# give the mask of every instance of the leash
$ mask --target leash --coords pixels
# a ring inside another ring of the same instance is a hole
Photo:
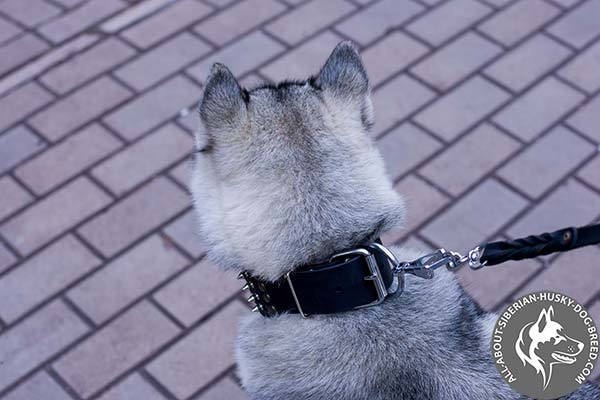
[[[444,249],[439,249],[416,260],[409,262],[397,262],[393,268],[395,274],[410,273],[423,278],[429,279],[433,278],[433,270],[444,266],[451,270],[455,270],[466,264],[474,270],[487,266],[497,265],[511,260],[515,261],[532,258],[559,252],[565,252],[586,246],[600,243],[600,224],[578,227],[571,227],[558,230],[554,232],[535,235],[508,241],[499,241],[482,244],[469,251],[467,255],[463,256],[455,252],[449,252]]]
[[[266,317],[272,317],[284,313],[298,313],[305,317],[316,314],[331,314],[378,305],[391,295],[400,295],[404,291],[406,274],[410,274],[426,279],[433,279],[435,270],[445,267],[452,272],[466,265],[475,270],[513,260],[521,260],[559,252],[563,252],[600,243],[600,224],[576,228],[572,227],[548,233],[507,241],[499,241],[481,244],[471,250],[465,255],[441,248],[412,261],[402,262],[378,239],[371,243],[335,254],[325,263],[305,266],[291,272],[275,282],[266,281],[252,275],[244,270],[238,277],[245,280],[246,284],[243,289],[252,292],[247,301],[256,303],[253,311],[259,312]]]

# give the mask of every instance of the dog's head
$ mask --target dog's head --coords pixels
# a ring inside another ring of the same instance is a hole
[[[244,268],[264,278],[275,279],[296,266],[317,261],[322,257],[375,236],[396,223],[403,215],[402,202],[385,173],[383,162],[372,142],[368,132],[374,120],[368,79],[359,55],[351,43],[343,42],[336,47],[317,75],[305,81],[293,81],[261,86],[248,90],[241,87],[227,67],[215,63],[207,79],[200,105],[201,125],[196,138],[198,152],[194,166],[191,188],[200,217],[202,233],[210,248],[210,254],[222,264]]]
[[[576,362],[576,357],[582,350],[585,345],[581,342],[568,336],[565,332],[564,327],[554,319],[554,310],[552,306],[547,309],[542,309],[537,320],[524,326],[521,331],[516,346],[516,353],[524,364],[528,364],[535,368],[537,372],[542,374],[544,381],[544,388],[547,387],[551,377],[552,367],[556,364],[572,364]]]

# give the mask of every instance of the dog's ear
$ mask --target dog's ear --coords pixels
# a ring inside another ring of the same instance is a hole
[[[324,88],[332,91],[335,95],[356,97],[369,95],[369,84],[367,74],[355,45],[349,41],[343,41],[337,45],[323,66],[316,80],[317,84]]]
[[[220,128],[236,126],[243,120],[246,114],[246,95],[233,75],[225,65],[217,63],[212,66],[210,74],[207,78],[199,109],[202,122],[209,128]]]
[[[553,314],[554,316],[554,311],[552,306],[551,306],[547,309],[542,309],[537,321],[536,320],[536,325],[539,332],[541,333],[549,322],[551,321]]]

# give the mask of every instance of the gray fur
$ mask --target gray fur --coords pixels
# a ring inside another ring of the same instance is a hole
[[[224,66],[216,65],[209,76],[200,106],[201,126],[197,136],[198,152],[191,186],[203,236],[208,243],[210,257],[224,267],[246,270],[265,279],[275,280],[300,265],[322,261],[335,252],[372,239],[401,221],[404,214],[403,202],[392,187],[382,160],[368,134],[373,118],[367,75],[354,46],[345,41],[337,46],[317,76],[303,82],[289,82],[243,90]],[[432,282],[409,277],[405,295],[388,299],[380,306],[346,313],[302,319],[299,315],[284,315],[269,319],[253,314],[245,318],[241,324],[236,353],[243,385],[254,400],[365,399],[516,399],[520,398],[503,381],[493,365],[489,348],[491,330],[496,317],[485,313],[463,292],[450,273],[441,273]],[[420,255],[407,249],[393,248],[396,255],[404,261]]]

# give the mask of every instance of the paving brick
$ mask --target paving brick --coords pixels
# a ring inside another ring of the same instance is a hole
[[[77,5],[81,3],[86,0],[54,0],[55,3],[59,3],[63,5],[64,7],[68,8],[72,8]]]
[[[312,1],[305,4],[284,15],[268,25],[266,29],[272,34],[277,36],[289,44],[294,45],[326,26],[355,10],[355,6],[343,0],[332,0],[325,2]]]
[[[208,1],[206,2],[219,8],[220,9],[224,8],[235,1],[236,0],[212,0]],[[294,1],[298,3],[305,1],[306,0],[291,0],[292,4]],[[290,1],[287,2],[290,3]]]
[[[76,175],[88,167],[120,147],[121,143],[107,131],[97,124],[93,124],[49,149],[16,169],[15,175],[37,194],[43,194]]]
[[[183,108],[188,106],[199,99],[201,92],[200,88],[183,76],[178,75],[174,77],[124,105],[104,118],[105,122],[127,140],[133,140],[177,114]]]
[[[130,7],[102,23],[100,30],[107,33],[114,33],[131,24],[142,19],[168,5],[171,0],[145,0],[147,1],[142,1]]]
[[[564,8],[570,8],[577,4],[581,2],[583,0],[549,0],[551,1],[555,4],[559,5]]]
[[[477,22],[491,12],[491,8],[475,0],[452,0],[447,2],[408,25],[407,29],[433,45],[439,45],[444,41]]]
[[[82,226],[79,231],[91,244],[107,256],[111,256],[123,249],[131,243],[152,230],[162,223],[175,215],[189,205],[190,201],[187,194],[165,178],[161,177],[156,179],[117,203],[107,210]]]
[[[529,0],[516,2],[479,26],[480,30],[489,36],[510,47],[531,33],[537,30],[560,13],[561,9],[542,0]]]
[[[37,129],[44,137],[51,141],[56,141],[75,129],[80,127],[118,104],[131,97],[131,92],[108,77],[101,77],[55,103],[33,117],[30,121],[33,127]]]
[[[428,49],[417,41],[399,31],[395,31],[374,45],[370,47],[361,54],[364,64],[367,70],[371,86],[375,86],[396,73],[400,71],[415,60],[427,53]]]
[[[440,143],[432,138],[422,130],[409,123],[405,123],[382,137],[377,143],[377,145],[386,163],[387,170],[393,181],[397,179],[406,172],[432,155],[441,147]]]
[[[181,322],[188,327],[206,315],[214,308],[241,290],[241,285],[234,272],[223,272],[211,263],[205,257],[202,261],[187,271],[156,293],[154,297],[158,302]]]
[[[510,95],[505,91],[478,76],[476,76],[463,83],[454,90],[439,99],[416,116],[415,120],[446,140],[452,140],[462,132],[473,126],[509,99]]]
[[[38,31],[52,42],[57,43],[62,41],[94,25],[98,22],[121,9],[128,4],[120,0],[104,0],[100,2],[94,1],[87,2],[81,6],[48,23],[41,27]]]
[[[598,259],[600,256],[600,248],[596,246],[591,246],[559,255],[557,259],[547,268],[520,291],[517,297],[530,293],[543,290],[557,291],[567,295],[584,304],[593,299],[598,291],[597,280],[588,278],[597,275]],[[580,279],[585,276],[587,279]]]
[[[584,96],[551,76],[534,87],[494,116],[494,121],[525,141],[531,141],[584,100]]]
[[[420,170],[421,174],[455,196],[458,196],[478,180],[510,156],[520,147],[518,142],[488,124],[483,124],[453,144],[442,154],[437,156]],[[481,152],[482,142],[488,148],[494,151]]]
[[[488,179],[478,186],[455,203],[442,214],[426,226],[422,231],[425,236],[437,245],[463,253],[471,249],[492,235],[526,206],[527,201],[493,179]]]
[[[164,231],[168,236],[171,239],[184,249],[195,258],[198,258],[206,252],[206,248],[199,232],[199,222],[195,210],[191,210],[186,213],[167,226]]]
[[[395,243],[411,232],[438,211],[450,201],[448,197],[426,182],[414,175],[409,175],[395,185],[395,189],[402,197],[405,202],[406,212],[406,219],[399,226],[383,235],[383,239],[384,243]]]
[[[140,47],[147,48],[198,20],[206,16],[212,11],[211,7],[196,0],[184,0],[175,3],[168,8],[152,16],[145,19],[122,33],[123,37]]]
[[[376,137],[381,135],[384,131],[402,120],[429,101],[435,96],[434,92],[422,84],[406,75],[403,74],[395,78],[373,93],[373,103],[376,117],[373,132]]]
[[[583,139],[560,126],[534,143],[499,171],[499,175],[532,197],[537,198],[552,185],[562,179],[583,160],[595,152],[595,147]]]
[[[160,80],[172,74],[193,61],[199,58],[210,51],[211,47],[188,33],[184,32],[146,53],[115,71],[115,75],[137,90],[141,91],[149,87]]]
[[[459,270],[456,275],[462,287],[486,310],[491,311],[501,305],[503,301],[514,291],[542,269],[541,265],[538,261],[532,260],[522,260],[517,262],[512,261],[496,266],[490,266],[474,271],[469,268],[465,267]]]
[[[31,0],[24,2],[21,0],[4,0],[2,3],[2,12],[12,18],[29,27],[34,26],[51,18],[61,13],[61,9],[49,3],[42,0]]]
[[[536,35],[505,55],[485,70],[486,74],[516,92],[521,91],[543,75],[550,71],[568,57],[572,53],[569,49],[555,41],[543,35]]]
[[[229,378],[226,378],[221,381],[202,394],[197,400],[219,400],[223,399],[234,400],[250,400],[249,396],[235,383]]]
[[[186,398],[201,388],[225,370],[234,364],[233,351],[233,342],[236,334],[238,317],[243,313],[249,312],[247,308],[235,301],[164,352],[147,366],[147,371],[179,399]]]
[[[7,92],[23,83],[31,80],[43,73],[46,70],[54,65],[59,63],[70,57],[74,54],[93,44],[101,38],[95,33],[88,34],[83,34],[71,40],[44,53],[44,54],[9,74],[0,80],[0,93]]]
[[[37,399],[52,400],[70,400],[70,397],[46,372],[42,371],[37,373],[8,394],[2,399],[7,400],[33,400]]]
[[[86,398],[93,394],[153,353],[163,345],[177,335],[179,330],[172,322],[147,302],[142,302],[100,330],[55,362],[53,366],[56,371],[80,396]]]
[[[327,31],[314,38],[294,49],[288,52],[283,56],[263,67],[260,72],[265,76],[273,81],[279,81],[291,78],[302,79],[317,74],[336,45],[341,41],[340,37],[328,31]]]
[[[68,297],[96,323],[101,324],[131,303],[183,268],[187,264],[187,260],[173,247],[156,235],[153,235],[111,262],[91,276],[87,278],[67,293]]]
[[[28,33],[0,47],[0,52],[2,56],[0,59],[0,75],[4,74],[8,71],[30,60],[47,50],[49,46],[45,42],[33,35]]]
[[[12,266],[18,260],[15,256],[4,244],[0,242],[0,273],[6,270]]]
[[[502,51],[500,47],[485,39],[471,32],[468,32],[437,51],[411,69],[412,72],[430,84],[441,90],[446,90],[470,74],[474,72]]]
[[[20,28],[13,23],[0,17],[0,43],[7,41],[22,32]]]
[[[600,24],[597,23],[600,19],[600,2],[596,1],[585,1],[579,6],[571,11],[549,27],[548,31],[554,35],[576,47],[581,48],[600,35]]]
[[[0,174],[8,170],[34,154],[46,148],[46,144],[42,141],[27,128],[21,125],[10,130],[6,133],[0,136]]]
[[[69,235],[40,252],[0,279],[0,315],[4,321],[11,323],[41,303],[46,299],[57,293],[73,282],[100,265],[101,261],[96,257],[73,236]]]
[[[18,121],[32,112],[38,109],[52,101],[53,96],[43,89],[36,82],[32,82],[25,85],[0,99],[0,131],[1,131]]]
[[[254,32],[233,43],[207,58],[195,64],[186,71],[197,80],[203,83],[209,74],[210,69],[215,62],[219,62],[228,66],[235,75],[239,77],[250,71],[273,57],[283,51],[284,47],[261,32]],[[252,57],[243,56],[248,52]]]
[[[576,85],[581,89],[589,93],[593,93],[600,89],[600,74],[597,73],[597,69],[600,64],[600,41],[599,41],[581,53],[570,62],[566,66],[559,70],[559,75]]]
[[[63,94],[75,88],[91,78],[109,70],[135,54],[135,50],[121,41],[114,37],[110,37],[95,46],[71,58],[67,61],[52,69],[41,77],[42,82],[56,92]]]
[[[38,366],[86,333],[89,329],[80,319],[61,302],[57,300],[46,306],[11,329],[4,332],[0,338],[0,356],[3,372],[0,376],[0,390],[4,389],[18,379]]]
[[[194,30],[214,43],[221,46],[244,33],[252,29],[280,13],[287,8],[283,5],[273,0],[245,0],[206,20],[194,27]]]
[[[85,177],[80,177],[10,219],[0,227],[0,233],[18,250],[23,254],[27,254],[37,249],[69,228],[75,225],[110,203],[111,199]],[[44,221],[43,225],[39,221]]]
[[[546,232],[550,232],[570,226],[579,226],[586,225],[593,222],[600,214],[600,196],[590,190],[578,182],[571,179],[565,182],[557,189],[548,196],[539,202],[526,214],[505,231],[513,238],[526,236]]]
[[[407,0],[403,2],[402,7],[398,7],[397,1],[391,0],[383,0],[377,2],[342,22],[336,26],[337,30],[358,43],[365,45],[395,27],[399,26],[422,11],[425,8],[412,0]]]
[[[192,170],[191,172],[192,165],[189,159],[183,161],[169,171],[169,175],[182,185],[189,188],[191,177]]]
[[[582,107],[568,120],[568,124],[584,134],[595,142],[600,144],[600,95],[598,95]]]
[[[183,130],[172,124],[168,124],[160,129],[113,156],[92,170],[92,174],[107,186],[113,193],[120,195],[128,191],[144,180],[156,174],[168,166],[190,153],[193,148],[193,138]],[[126,175],[122,171],[127,171]]]
[[[597,156],[589,162],[582,168],[578,174],[578,176],[589,184],[595,187],[596,189],[600,190],[600,156]]]
[[[118,384],[103,395],[97,399],[100,400],[130,400],[134,399],[153,400],[164,400],[164,397],[138,374],[134,373]]]

